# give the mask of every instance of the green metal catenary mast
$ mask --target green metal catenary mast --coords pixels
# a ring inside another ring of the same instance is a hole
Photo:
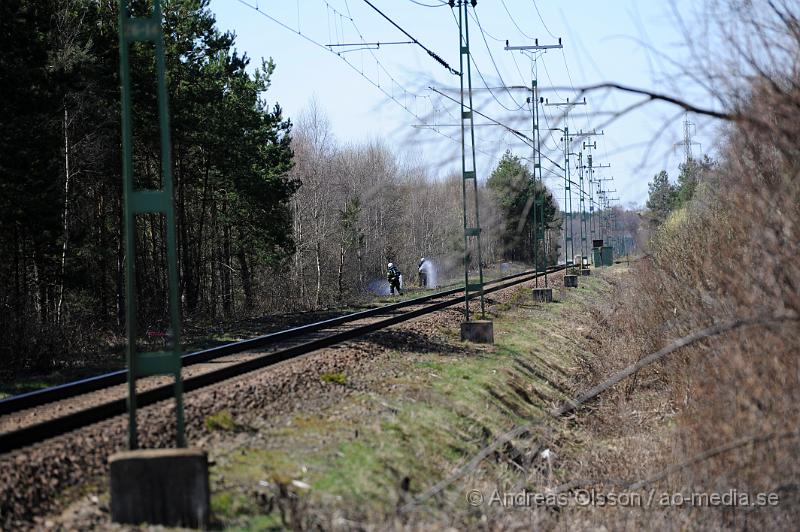
[[[464,246],[465,315],[468,322],[470,318],[469,300],[471,293],[478,292],[480,297],[481,318],[485,317],[483,268],[481,250],[481,235],[476,165],[471,71],[468,22],[469,18],[467,10],[470,5],[474,8],[477,4],[476,0],[462,0],[454,3],[458,6],[460,65],[460,92],[462,155],[462,187]],[[470,264],[472,260],[472,248],[476,251],[478,274],[478,280],[470,280]],[[468,188],[471,188],[474,200],[472,206],[468,200]],[[474,239],[474,245],[470,245],[472,239]]]
[[[587,256],[587,221],[585,205],[584,175],[583,158],[583,153],[581,150],[578,154],[578,162],[577,166],[578,170],[578,176],[579,180],[578,185],[580,217],[579,224],[581,262],[580,267],[583,268],[583,261]]]
[[[588,151],[586,164],[584,164],[583,157],[583,153],[581,150],[581,159],[579,163],[580,174],[581,214],[581,224],[582,260],[588,258],[588,254],[591,248],[590,241],[594,239],[595,233],[593,224],[594,200],[592,188],[593,166],[592,153],[592,149],[596,149],[597,145],[596,141],[592,142],[584,141],[581,148]],[[592,132],[582,133],[582,136],[588,139],[595,136],[600,136],[605,135],[603,131],[598,132],[594,129]],[[588,220],[585,205],[585,198],[588,195],[589,199],[589,203]],[[587,176],[588,173],[588,178],[589,192],[587,194],[584,181]]]
[[[570,136],[568,124],[569,111],[576,105],[587,105],[585,97],[583,101],[575,102],[571,102],[567,98],[565,102],[547,102],[545,106],[566,107],[564,114],[564,129],[554,128],[563,132],[564,152],[564,188],[565,192],[564,197],[563,216],[564,222],[563,226],[564,236],[564,241],[565,265],[569,265],[573,263],[574,251],[572,213],[572,192],[571,185],[569,156],[571,155],[570,150]]]
[[[540,262],[538,256],[540,247],[544,256],[543,275],[545,288],[548,288],[547,265],[547,249],[545,236],[544,211],[544,199],[546,195],[542,174],[541,135],[539,108],[543,101],[539,94],[536,55],[532,55],[531,59],[534,78],[531,82],[531,96],[528,101],[531,105],[533,148],[533,159],[534,197],[532,213],[534,240],[533,244],[534,266],[536,272],[540,271]],[[506,40],[505,51],[518,51],[545,52],[549,49],[562,49],[561,38],[557,44],[540,44],[536,38],[534,45],[510,46]],[[538,275],[535,279],[535,286],[538,287]]]
[[[174,379],[174,392],[176,404],[177,447],[185,447],[181,370],[181,327],[178,291],[175,221],[173,199],[171,147],[162,19],[160,0],[155,0],[149,17],[131,18],[129,0],[119,0],[119,29],[122,133],[122,163],[125,249],[126,255],[126,315],[128,383],[128,412],[129,418],[128,449],[138,449],[136,414],[136,378],[154,375],[172,375]],[[170,327],[166,334],[166,345],[164,351],[150,352],[139,352],[137,348],[138,325],[137,320],[137,297],[135,263],[136,251],[136,216],[148,213],[161,214],[165,217],[168,270]],[[138,189],[134,188],[133,159],[131,79],[129,61],[131,43],[148,42],[154,44],[160,136],[161,189]]]

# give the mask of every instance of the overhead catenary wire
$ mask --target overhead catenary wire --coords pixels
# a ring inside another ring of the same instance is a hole
[[[348,0],[344,0],[348,15],[347,17],[362,42],[365,41],[363,34],[356,23],[350,11]],[[383,71],[388,76],[391,81],[399,86],[401,86],[382,64],[371,48],[367,48],[372,57],[374,58],[379,69]],[[438,128],[430,128],[435,132],[442,136],[451,140],[456,143],[460,143],[460,140],[441,132]],[[429,95],[421,95],[427,97],[431,104],[432,112],[434,115],[438,111]],[[491,154],[479,148],[476,148],[477,151],[491,158]],[[424,120],[415,113],[409,113],[421,122]],[[445,112],[452,117],[456,118],[448,108],[445,108]],[[421,96],[414,94],[415,98]],[[380,85],[380,79],[377,84]],[[407,93],[406,89],[402,89]],[[327,0],[324,0],[327,4]],[[406,107],[401,104],[401,106]]]
[[[461,73],[449,66],[449,64],[437,54],[421,43],[404,29],[396,23],[368,0],[362,0],[368,5],[390,23],[425,51],[432,58],[452,74],[460,77]]]
[[[241,4],[247,6],[278,25],[318,47],[336,55],[363,78],[420,123],[429,110],[419,108],[419,97],[427,98],[434,117],[433,124],[425,127],[455,143],[459,143],[458,139],[441,130],[439,126],[447,115],[453,116],[450,105],[442,105],[429,95],[421,95],[405,87],[391,74],[375,52],[378,45],[393,43],[401,44],[401,41],[367,42],[353,17],[347,0],[343,0],[345,9],[333,5],[327,0],[321,0],[328,8],[329,17],[335,26],[336,40],[331,40],[327,46],[308,34],[299,27],[295,28],[244,0],[236,0]],[[524,101],[520,104],[501,74],[500,67],[489,46],[487,38],[498,40],[484,29],[482,22],[476,13],[469,13],[477,25],[495,71],[500,79],[500,86],[494,90],[478,66],[474,56],[470,53],[470,59],[484,85],[496,102],[507,111],[517,111],[528,106]],[[368,0],[363,0],[368,7],[375,11],[411,40],[402,42],[414,44],[422,49],[450,72],[460,75],[438,56]],[[476,114],[495,122],[525,144],[531,146],[532,139],[514,127],[495,120],[476,110]],[[505,91],[516,105],[508,106],[498,98],[497,89]],[[563,170],[563,166],[544,153],[542,157],[553,168]],[[364,59],[371,56],[375,61],[375,71],[365,70]],[[425,0],[429,8],[449,5],[438,0]],[[361,67],[357,58],[346,57],[347,52],[361,51]],[[352,31],[346,31],[347,21],[359,36],[354,40]],[[517,73],[525,80],[515,58],[514,63]],[[490,157],[497,156],[476,147],[479,152]],[[547,141],[550,145],[555,140],[551,134]],[[442,97],[456,101],[445,94],[437,93]],[[334,32],[329,23],[329,37]],[[388,84],[383,80],[384,76],[389,79]],[[357,49],[349,49],[353,45]],[[301,19],[299,12],[297,20]]]
[[[508,131],[516,136],[530,147],[533,147],[533,139],[515,128],[501,122],[496,119],[485,114],[473,108],[465,106],[477,115],[482,117],[504,128]],[[456,99],[433,87],[429,87],[430,90],[454,102],[458,102]],[[561,165],[544,154],[541,155],[559,169],[564,170]]]
[[[477,12],[473,12],[473,18],[477,24],[490,59],[498,76],[501,85],[506,91],[511,99],[517,107],[514,111],[521,110],[524,106],[524,104],[519,104],[511,93],[506,87],[506,83],[502,76],[486,39],[486,36],[479,18]],[[507,108],[501,103],[499,101],[490,90],[490,93],[498,102],[502,106],[508,110],[512,110]],[[475,64],[474,57],[471,61]],[[479,68],[475,65],[476,70]],[[484,79],[482,75],[480,79]]]
[[[441,3],[432,5],[430,4],[426,4],[417,0],[408,0],[411,2],[417,5],[424,7],[439,7],[448,6],[447,2],[440,0]]]
[[[497,125],[501,126],[518,137],[526,143],[533,142],[531,138],[518,130],[499,121],[465,104],[465,108]],[[456,99],[433,87],[429,87],[430,90],[454,102],[459,103]]]
[[[505,0],[501,0],[501,4],[508,15],[513,24],[517,29],[521,35],[528,39],[532,39],[535,38],[527,34],[520,28],[512,14],[510,12],[505,2]]]
[[[509,95],[517,108],[512,108],[507,106],[495,95],[477,64],[473,55],[470,53],[470,59],[485,87],[496,102],[507,111],[517,111],[525,107],[525,103],[519,104],[513,96],[502,76],[486,39],[487,36],[497,41],[502,41],[484,30],[477,13],[473,13],[472,17],[477,24],[491,61],[500,81],[501,86]],[[513,128],[491,118],[473,109],[475,113],[494,122],[503,127],[525,143],[532,147],[532,139]],[[366,3],[411,39],[415,39],[376,7],[368,0],[364,0]],[[558,168],[563,170],[562,166],[543,153],[543,157]],[[516,27],[516,23],[507,8],[503,1],[504,8]],[[552,35],[539,13],[540,19],[550,35]],[[454,101],[454,99],[440,92],[435,90],[438,94]],[[530,37],[517,26],[518,30],[526,37]],[[452,13],[454,21],[458,25],[455,13]],[[548,78],[553,83],[548,71],[547,72]],[[551,132],[550,141],[554,142]],[[423,45],[419,44],[424,49],[430,53]],[[522,76],[517,65],[517,70]],[[558,149],[549,147],[548,149]],[[547,117],[545,112],[545,121]],[[446,5],[443,1],[442,5]]]
[[[573,91],[573,93],[577,93],[574,82],[572,78],[568,63],[566,57],[566,55],[562,47],[561,53],[568,78]],[[591,122],[589,118],[588,111],[584,108],[584,113],[586,120],[586,125],[587,131],[591,129]]]
[[[565,49],[561,48],[561,55],[573,94],[577,92],[571,74],[564,50]],[[535,0],[532,1],[542,24],[546,31],[553,37],[555,37],[547,26],[536,4]],[[584,108],[584,116],[586,120],[586,125],[587,131],[590,130],[591,124],[588,113]],[[570,122],[569,112],[564,113],[564,123],[566,128],[569,128]],[[552,85],[553,82],[546,64],[543,60],[543,65],[545,69],[545,72]],[[579,199],[586,195],[581,186],[573,182],[571,183],[579,186]],[[589,201],[590,205],[596,202],[590,197]],[[545,112],[545,120],[547,123],[547,116]],[[567,149],[566,157],[569,157]],[[556,91],[556,95],[560,97]],[[574,116],[573,118],[573,126],[574,124]]]
[[[381,46],[394,45],[400,45],[411,44],[411,41],[405,41],[383,42],[378,41],[374,42],[354,43],[331,43],[324,45],[333,51],[333,48],[347,48],[345,49],[338,50],[333,53],[340,54],[349,53],[366,50],[380,50]],[[363,64],[363,57],[362,59],[362,66]],[[420,95],[413,95],[416,97]]]
[[[473,55],[469,54],[469,60],[474,67],[485,88],[497,103],[506,110],[512,112],[520,110],[524,105],[523,103],[516,108],[511,108],[502,103],[493,92],[476,62]],[[458,28],[458,20],[453,12],[451,12],[455,24]],[[501,77],[500,81],[503,89],[505,84]],[[490,50],[484,36],[484,42],[488,50]],[[480,29],[480,22],[473,16],[477,23]],[[485,31],[481,30],[482,35],[485,35]],[[518,103],[514,100],[512,95],[512,99],[516,105]],[[489,51],[490,57],[492,53]],[[493,57],[492,60],[494,62]]]
[[[352,69],[369,83],[379,90],[388,98],[394,102],[417,120],[422,121],[423,119],[397,98],[377,82],[368,76],[360,69],[350,61],[343,55],[332,50],[323,44],[299,30],[292,27],[259,8],[257,4],[253,5],[244,0],[236,0],[241,4],[253,10],[278,25],[321,49],[338,57],[343,61]],[[460,144],[460,140],[437,129],[430,129],[443,137]],[[389,77],[394,84],[402,88],[402,85],[397,82],[388,72],[373,54],[380,67]],[[351,15],[344,15],[337,11],[336,13],[354,23]],[[478,149],[484,155],[490,156],[492,155],[482,150]],[[403,89],[404,93],[408,94],[410,91]]]
[[[539,18],[544,28],[547,32],[552,38],[556,38],[556,37],[549,29],[544,21],[544,20],[538,7],[535,0],[531,0],[533,4]]]

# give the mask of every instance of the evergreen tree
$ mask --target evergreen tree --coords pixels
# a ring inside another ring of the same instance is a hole
[[[677,194],[676,189],[669,181],[667,172],[662,170],[654,176],[653,181],[648,184],[649,194],[646,205],[651,217],[651,221],[656,225],[663,224],[676,204]]]
[[[4,91],[0,129],[0,305],[0,328],[7,332],[6,370],[16,365],[45,368],[53,353],[84,347],[59,340],[58,332],[70,329],[79,338],[122,328],[124,312],[119,64],[116,2],[41,0],[11,0],[0,3],[0,84]],[[280,107],[263,99],[276,66],[269,60],[249,72],[250,59],[235,52],[234,34],[219,31],[208,0],[167,0],[163,6],[178,241],[182,301],[188,314],[227,312],[252,308],[258,298],[259,281],[293,252],[290,199],[299,185],[287,176],[292,166],[291,122],[284,118]],[[135,187],[160,187],[160,147],[155,86],[155,64],[152,46],[137,44],[130,49]],[[142,326],[156,325],[165,314],[166,289],[165,225],[158,215],[137,216],[137,269]],[[133,16],[147,16],[153,2],[132,1]],[[93,324],[86,335],[75,329],[82,323]]]
[[[520,158],[506,151],[487,181],[487,187],[492,190],[501,213],[503,228],[502,232],[504,253],[509,260],[531,260],[533,256],[533,244],[535,240],[533,233],[533,213],[534,197],[543,197],[544,213],[544,227],[553,229],[557,223],[557,208],[552,194],[543,185],[535,184],[532,174],[522,163]],[[538,257],[544,257],[544,250],[538,250]]]
[[[680,165],[678,178],[676,188],[676,209],[685,206],[694,196],[698,183],[715,165],[714,161],[706,155],[702,160],[690,159],[686,162]]]

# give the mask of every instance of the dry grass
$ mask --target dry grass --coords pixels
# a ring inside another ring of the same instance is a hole
[[[630,527],[632,522],[658,528],[792,528],[800,515],[800,476],[798,427],[800,423],[800,342],[797,321],[776,322],[770,325],[743,328],[700,342],[647,369],[601,399],[591,417],[595,436],[613,442],[609,449],[598,445],[589,451],[591,465],[582,469],[588,478],[621,478],[627,483],[670,471],[651,485],[667,491],[777,493],[780,503],[777,507],[676,512],[623,509],[588,510],[594,523]],[[746,122],[734,124],[727,131],[720,167],[703,181],[693,202],[673,215],[655,235],[650,245],[651,257],[632,266],[631,279],[620,287],[621,305],[602,323],[609,328],[600,339],[604,354],[584,367],[589,384],[693,331],[732,319],[800,315],[800,264],[797,256],[800,228],[800,79],[796,69],[790,84],[756,83],[740,112],[776,126],[767,130]],[[668,467],[685,463],[687,467],[671,472]]]

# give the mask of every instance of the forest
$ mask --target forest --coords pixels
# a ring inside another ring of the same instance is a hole
[[[338,142],[324,112],[312,99],[303,114],[290,118],[269,96],[270,80],[281,71],[271,59],[253,59],[235,51],[235,34],[219,29],[206,0],[172,0],[163,2],[181,303],[185,326],[201,331],[215,324],[265,314],[342,307],[382,289],[386,263],[392,260],[414,282],[417,261],[423,256],[436,263],[441,283],[456,282],[463,273],[461,179],[455,168],[446,177],[433,175],[421,161],[395,153],[384,138],[356,145]],[[78,365],[100,354],[119,360],[125,320],[119,72],[117,2],[110,0],[9,0],[0,6],[0,39],[5,52],[0,59],[0,82],[6,88],[0,134],[0,326],[7,336],[0,349],[6,379],[17,372],[41,372]],[[508,151],[479,189],[483,230],[483,262],[531,261],[533,232],[525,206],[532,193],[545,195],[548,261],[551,265],[560,258],[562,216],[551,191],[531,185],[530,174],[519,158]],[[131,50],[135,186],[158,188],[160,172],[153,50],[138,45]],[[138,323],[141,331],[165,327],[167,310],[165,223],[158,215],[137,216]],[[147,2],[132,2],[132,10],[145,13]]]

